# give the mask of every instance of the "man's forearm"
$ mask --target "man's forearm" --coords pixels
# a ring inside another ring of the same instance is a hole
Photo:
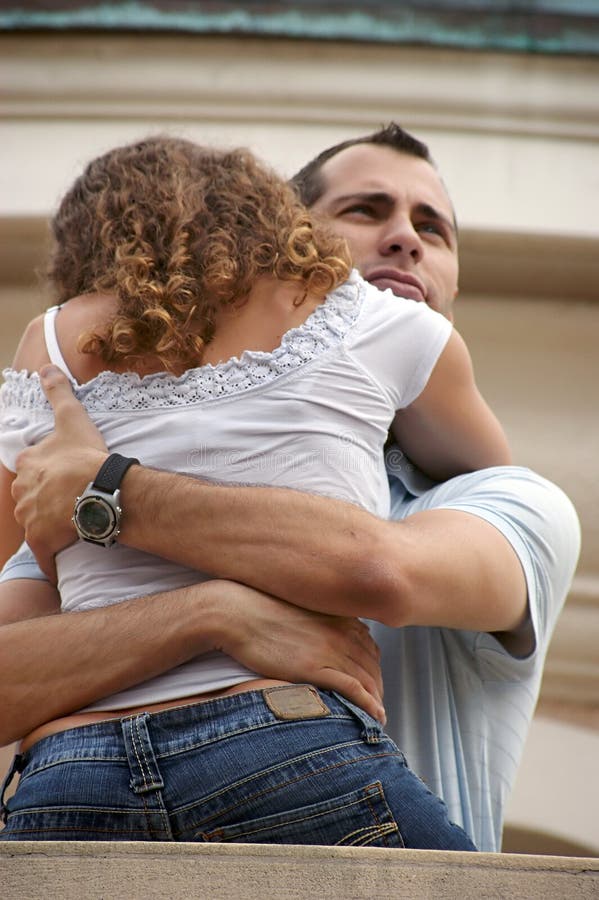
[[[221,614],[213,601],[214,589],[210,586],[199,585],[192,588],[182,588],[168,595],[160,594],[106,608],[76,613],[43,616],[0,626],[0,683],[2,687],[2,708],[0,714],[0,746],[22,737],[38,725],[74,711],[99,699],[156,675],[218,645],[220,641]],[[23,590],[23,581],[15,581],[1,585],[3,593]]]
[[[388,524],[354,505],[300,491],[271,487],[221,485],[134,465],[128,470],[121,485],[122,520],[119,541],[216,576],[241,582],[306,608],[334,614],[376,616],[379,602],[389,596],[389,573],[395,583],[398,573],[381,548],[381,530]],[[81,432],[87,426],[98,443],[101,439],[69,391],[64,398],[66,426],[56,411],[59,428],[38,445],[27,449],[19,456],[16,486],[16,517],[26,529],[26,539],[46,572],[52,575],[54,554],[78,538],[71,520],[75,499],[95,477],[106,458],[106,450],[86,444]],[[68,431],[78,414],[84,418],[73,435]]]
[[[381,520],[354,505],[303,492],[270,487],[224,486],[136,466],[128,470],[122,484],[123,523],[120,539],[130,545],[220,577],[243,583],[302,607],[326,613],[371,618],[393,626],[431,625],[493,631],[512,631],[523,618],[526,608],[526,587],[518,557],[503,535],[482,519],[459,510],[432,509],[395,523]],[[64,453],[47,486],[51,500],[34,507],[39,516],[30,516],[34,529],[42,524],[43,539],[57,534],[56,524],[42,522],[46,510],[61,506],[60,522],[68,523],[73,495],[94,477],[106,454],[99,451],[79,452],[65,461]],[[75,537],[72,526],[67,523],[62,545]],[[30,480],[37,492],[36,468]]]
[[[488,522],[461,510],[439,509],[421,512],[397,524],[381,520],[354,506],[301,492],[268,488],[220,487],[136,467],[125,478],[124,504],[127,518],[123,534],[124,542],[209,572],[215,576],[231,578],[284,598],[288,602],[321,612],[371,618],[392,626],[427,625],[486,631],[511,631],[519,627],[526,613],[526,585],[519,559],[506,538]]]
[[[222,578],[230,578],[309,609],[335,614],[377,617],[377,603],[389,587],[390,561],[381,554],[381,532],[389,525],[355,506],[308,493],[270,487],[222,486],[135,466],[129,471],[122,485],[123,524],[120,540],[130,545]]]

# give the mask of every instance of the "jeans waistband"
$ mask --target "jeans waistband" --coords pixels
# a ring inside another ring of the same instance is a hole
[[[162,779],[151,747],[161,746],[161,752],[173,754],[207,742],[221,739],[252,727],[267,726],[276,721],[329,717],[358,719],[362,727],[362,738],[368,743],[378,743],[383,735],[382,726],[365,712],[338,694],[320,690],[310,685],[289,685],[239,693],[151,713],[115,718],[76,727],[41,738],[23,756],[28,771],[60,760],[127,759],[136,762],[135,782],[142,789],[153,790]]]

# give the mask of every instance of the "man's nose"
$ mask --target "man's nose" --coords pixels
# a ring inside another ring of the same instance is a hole
[[[387,228],[382,234],[379,248],[381,255],[386,256],[396,255],[400,257],[411,258],[413,262],[418,262],[422,259],[423,247],[420,235],[409,220],[403,219],[398,219],[389,223]]]

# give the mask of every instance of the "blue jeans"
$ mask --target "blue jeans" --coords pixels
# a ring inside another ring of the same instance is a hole
[[[0,840],[120,840],[316,844],[476,850],[463,830],[449,821],[445,806],[408,768],[404,757],[373,718],[338,696],[303,684],[240,693],[196,704],[104,721],[64,731],[41,739],[16,761],[13,770],[22,772],[16,793],[3,807],[6,826],[0,833]]]

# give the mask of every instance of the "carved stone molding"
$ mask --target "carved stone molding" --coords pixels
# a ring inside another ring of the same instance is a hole
[[[0,37],[0,73],[3,85],[2,110],[11,117],[74,117],[84,119],[174,119],[257,120],[366,126],[398,115],[411,127],[567,137],[590,141],[599,137],[599,59],[521,55],[415,47],[246,38],[100,35],[4,35]]]

